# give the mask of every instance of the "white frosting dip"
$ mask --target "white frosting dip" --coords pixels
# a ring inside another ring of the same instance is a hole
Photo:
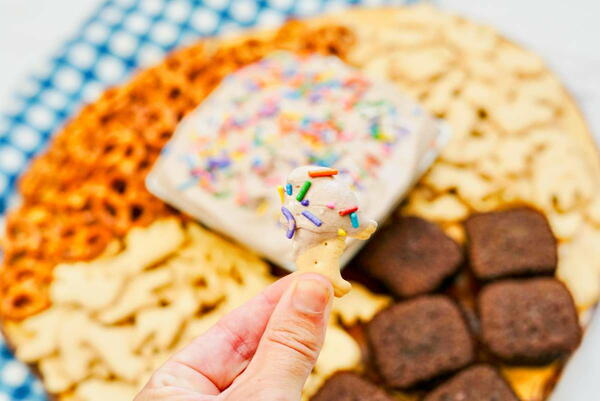
[[[354,190],[366,219],[382,220],[433,158],[439,146],[440,123],[388,82],[373,81],[336,58],[316,55],[302,56],[284,52],[278,52],[227,77],[202,104],[182,121],[148,177],[149,190],[167,202],[195,217],[208,226],[243,243],[284,267],[293,268],[289,240],[282,235],[279,221],[281,204],[277,190],[291,170],[302,165],[333,167],[339,170],[339,179]],[[358,245],[350,244],[346,260]]]

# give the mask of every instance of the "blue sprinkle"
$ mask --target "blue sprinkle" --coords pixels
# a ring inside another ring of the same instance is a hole
[[[185,181],[179,185],[177,187],[178,190],[183,191],[187,189],[192,187],[198,183],[198,181],[196,178],[192,178],[186,181]]]
[[[301,97],[301,95],[300,91],[296,90],[292,90],[285,93],[284,97],[290,99],[297,99]]]
[[[301,204],[306,207],[307,206],[309,206],[309,200],[307,199],[305,199],[301,201]]]
[[[194,168],[197,165],[193,157],[189,154],[185,154],[183,157],[184,161],[187,163],[190,168]]]
[[[350,214],[351,223],[353,228],[357,228],[359,227],[359,223],[358,216],[356,212],[354,212]]]
[[[308,211],[306,211],[306,210],[302,212],[302,215],[312,222],[315,226],[319,227],[322,225],[322,221],[314,215]]]
[[[288,183],[287,185],[286,183],[286,192],[288,196],[291,196],[293,192],[292,191],[292,185]]]

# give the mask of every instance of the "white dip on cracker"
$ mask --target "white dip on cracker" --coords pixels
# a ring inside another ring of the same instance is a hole
[[[340,274],[340,259],[345,249],[347,236],[364,240],[368,239],[378,226],[374,220],[366,219],[359,205],[358,198],[348,185],[339,178],[337,170],[315,166],[303,166],[295,169],[289,174],[286,184],[278,188],[283,205],[281,209],[282,215],[282,222],[286,227],[286,237],[293,241],[294,260],[299,271],[312,271],[321,273],[331,279],[336,296],[342,296],[350,290],[350,283],[343,280]]]

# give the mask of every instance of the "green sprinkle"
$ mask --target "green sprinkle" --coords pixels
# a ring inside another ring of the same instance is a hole
[[[217,192],[214,193],[214,196],[217,198],[226,198],[230,196],[231,194],[231,192],[227,190],[219,192]]]
[[[380,134],[381,132],[380,127],[378,123],[373,122],[373,123],[370,124],[370,132],[372,137],[376,139],[380,139]]]
[[[302,201],[310,187],[311,187],[311,181],[305,181],[305,182],[300,189],[300,190],[296,198],[298,202]]]

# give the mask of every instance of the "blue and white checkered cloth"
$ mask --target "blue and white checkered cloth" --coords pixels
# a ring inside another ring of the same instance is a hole
[[[18,200],[14,191],[16,180],[31,158],[46,145],[50,137],[82,104],[94,101],[105,87],[119,83],[128,77],[135,69],[153,64],[161,60],[168,51],[201,37],[225,33],[256,25],[267,26],[278,25],[291,16],[307,16],[355,5],[407,4],[415,0],[166,0],[110,0],[102,3],[71,39],[62,45],[51,60],[40,66],[21,86],[21,90],[13,98],[10,109],[0,111],[0,215]],[[26,400],[30,401],[47,400],[42,387],[26,366],[15,360],[0,337],[0,401]]]

